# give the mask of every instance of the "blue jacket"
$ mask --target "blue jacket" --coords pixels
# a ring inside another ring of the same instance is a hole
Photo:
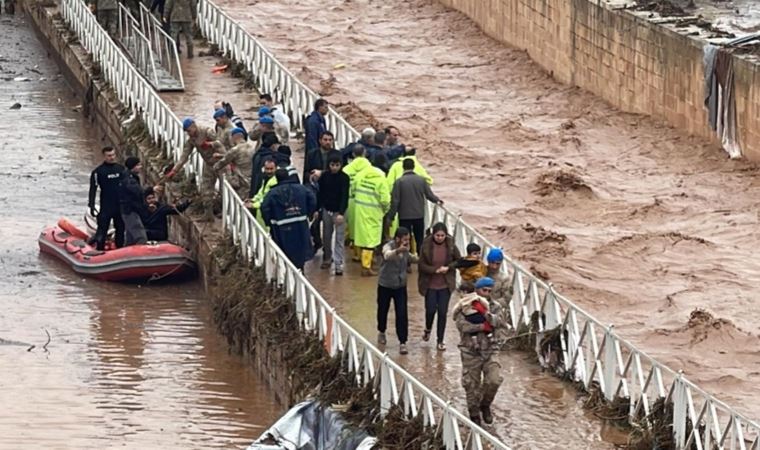
[[[306,152],[319,147],[319,138],[321,134],[327,131],[325,118],[317,111],[315,109],[307,118],[305,122],[305,148]]]
[[[317,209],[316,198],[312,190],[292,180],[281,181],[269,191],[262,202],[261,211],[265,224],[270,227],[270,232],[273,239],[297,268],[303,268],[304,264],[313,256],[309,226],[309,218]]]

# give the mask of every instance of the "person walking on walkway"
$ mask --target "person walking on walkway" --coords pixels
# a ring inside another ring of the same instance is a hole
[[[231,142],[233,146],[229,151],[224,154],[213,155],[221,159],[214,164],[214,170],[221,173],[224,168],[229,166],[231,174],[229,178],[230,183],[242,199],[248,196],[250,189],[250,181],[249,176],[252,169],[252,161],[254,152],[252,143],[245,140],[245,130],[236,127],[231,132]]]
[[[126,176],[124,167],[116,162],[116,152],[113,147],[107,146],[102,149],[104,162],[91,172],[88,205],[91,215],[97,218],[97,230],[92,239],[98,250],[104,250],[109,227],[112,220],[115,228],[115,242],[117,249],[124,246],[124,224],[121,216],[119,196],[119,187],[123,176]],[[94,210],[96,194],[99,186],[100,190],[100,205],[98,213]]]
[[[188,58],[193,58],[193,23],[195,23],[197,15],[197,7],[196,0],[167,0],[164,9],[164,14],[163,19],[165,23],[169,23],[172,31],[172,36],[176,42],[178,53],[180,49],[180,34],[184,35],[186,42]]]
[[[500,372],[501,366],[493,357],[498,351],[498,346],[493,336],[494,329],[502,328],[500,307],[498,303],[489,301],[489,297],[494,284],[492,279],[485,277],[478,280],[475,285],[475,293],[468,293],[462,297],[455,307],[453,313],[453,318],[460,333],[460,342],[459,346],[462,363],[462,383],[465,391],[468,410],[471,420],[477,424],[481,424],[481,418],[487,424],[493,423],[491,405],[503,380]]]
[[[355,234],[353,238],[354,246],[361,249],[362,276],[372,276],[376,275],[372,268],[374,251],[382,242],[383,223],[385,215],[390,207],[390,194],[384,173],[379,169],[372,166],[367,159],[368,166],[355,175],[351,190],[351,194],[354,200],[354,207],[353,218],[356,222],[353,230]]]
[[[215,133],[211,128],[197,125],[192,118],[185,118],[183,121],[183,128],[189,137],[185,142],[182,155],[179,160],[165,177],[167,179],[173,178],[184,166],[188,162],[193,151],[197,151],[200,155],[204,162],[201,183],[201,192],[204,208],[206,212],[205,220],[213,220],[213,201],[215,197],[215,183],[219,178],[219,174],[212,168],[218,158],[214,155],[225,154],[225,147],[219,142]]]
[[[424,234],[424,221],[426,206],[426,200],[442,205],[444,203],[432,191],[428,182],[414,171],[415,163],[413,159],[405,159],[403,162],[404,174],[393,184],[391,208],[388,217],[394,217],[398,212],[399,225],[409,229],[414,237],[415,249],[413,253],[417,253],[422,243]]]
[[[378,344],[383,345],[387,344],[386,332],[387,326],[387,319],[390,308],[391,300],[394,306],[396,335],[399,341],[399,353],[403,355],[408,353],[407,344],[408,330],[407,291],[407,266],[416,259],[409,253],[410,237],[409,231],[400,226],[396,231],[394,238],[385,244],[382,249],[383,261],[380,268],[377,291],[377,316]]]
[[[438,222],[432,228],[432,234],[424,239],[420,248],[419,259],[419,272],[418,283],[419,293],[425,298],[425,328],[423,336],[423,341],[429,341],[433,320],[437,314],[437,349],[441,351],[445,350],[444,338],[450,298],[456,287],[456,271],[450,267],[461,258],[460,252],[456,246],[452,237],[448,235],[446,224]]]
[[[303,270],[305,262],[312,258],[309,230],[309,218],[315,214],[317,209],[316,200],[312,190],[289,178],[288,169],[280,168],[276,172],[277,185],[273,187],[265,197],[261,206],[262,215],[266,225],[270,227],[270,231],[272,238],[298,270]]]
[[[322,269],[328,269],[334,261],[335,275],[340,277],[343,273],[344,261],[345,229],[345,215],[347,210],[350,185],[349,177],[342,170],[342,159],[339,151],[333,150],[328,155],[328,170],[322,173],[318,182],[318,203],[321,209],[321,215],[323,223],[323,256]],[[333,244],[333,230],[335,234],[335,240]]]
[[[305,156],[311,150],[319,147],[319,139],[322,134],[327,131],[326,122],[325,118],[329,110],[329,108],[327,100],[321,98],[315,101],[314,110],[306,119],[304,124],[305,132]]]

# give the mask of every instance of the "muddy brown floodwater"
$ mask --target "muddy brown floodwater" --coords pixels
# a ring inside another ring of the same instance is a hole
[[[434,189],[469,221],[535,272],[555,283],[559,290],[662,361],[752,417],[760,417],[760,370],[758,289],[760,262],[757,258],[760,186],[757,168],[743,161],[730,161],[722,150],[643,117],[619,112],[588,93],[558,83],[531,61],[526,53],[489,39],[465,16],[430,0],[349,1],[337,0],[260,0],[252,3],[220,0],[220,4],[316,91],[329,98],[356,128],[381,124],[397,124],[407,142],[416,145],[435,180]]]
[[[108,283],[81,278],[60,262],[39,254],[36,239],[42,228],[64,215],[78,220],[86,205],[89,170],[99,162],[100,135],[75,109],[79,104],[24,19],[1,15],[0,24],[0,140],[4,152],[0,170],[0,357],[0,449],[127,448],[240,448],[247,445],[284,412],[265,385],[239,357],[229,355],[227,346],[215,330],[208,305],[197,282],[158,286],[142,286]],[[17,102],[22,109],[8,109]]]

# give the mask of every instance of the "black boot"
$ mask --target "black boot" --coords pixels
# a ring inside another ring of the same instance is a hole
[[[481,416],[479,411],[470,411],[470,420],[474,423],[478,425],[481,425]]]
[[[486,405],[488,406],[481,406],[481,410],[482,416],[484,423],[489,424],[489,425],[493,423],[493,416],[491,412],[490,405]]]

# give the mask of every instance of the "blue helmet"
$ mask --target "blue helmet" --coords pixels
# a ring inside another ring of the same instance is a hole
[[[487,255],[486,259],[489,264],[492,263],[501,263],[504,259],[503,251],[499,248],[494,248],[490,249]]]
[[[187,117],[182,121],[183,130],[187,131],[190,127],[191,126],[195,123],[193,119],[189,117]]]
[[[487,288],[492,288],[494,285],[494,281],[492,278],[488,277],[481,277],[476,281],[475,286],[476,289]]]
[[[269,115],[271,115],[272,111],[269,107],[265,106],[261,106],[258,111],[258,115],[259,117],[263,117]]]
[[[213,118],[216,119],[223,117],[227,115],[226,110],[222,108],[220,108],[215,111],[213,115]]]
[[[236,127],[231,130],[231,135],[240,134],[245,134],[245,132],[242,128]]]
[[[259,122],[261,124],[274,124],[274,121],[272,117],[266,116],[262,116],[264,117],[260,117]]]

